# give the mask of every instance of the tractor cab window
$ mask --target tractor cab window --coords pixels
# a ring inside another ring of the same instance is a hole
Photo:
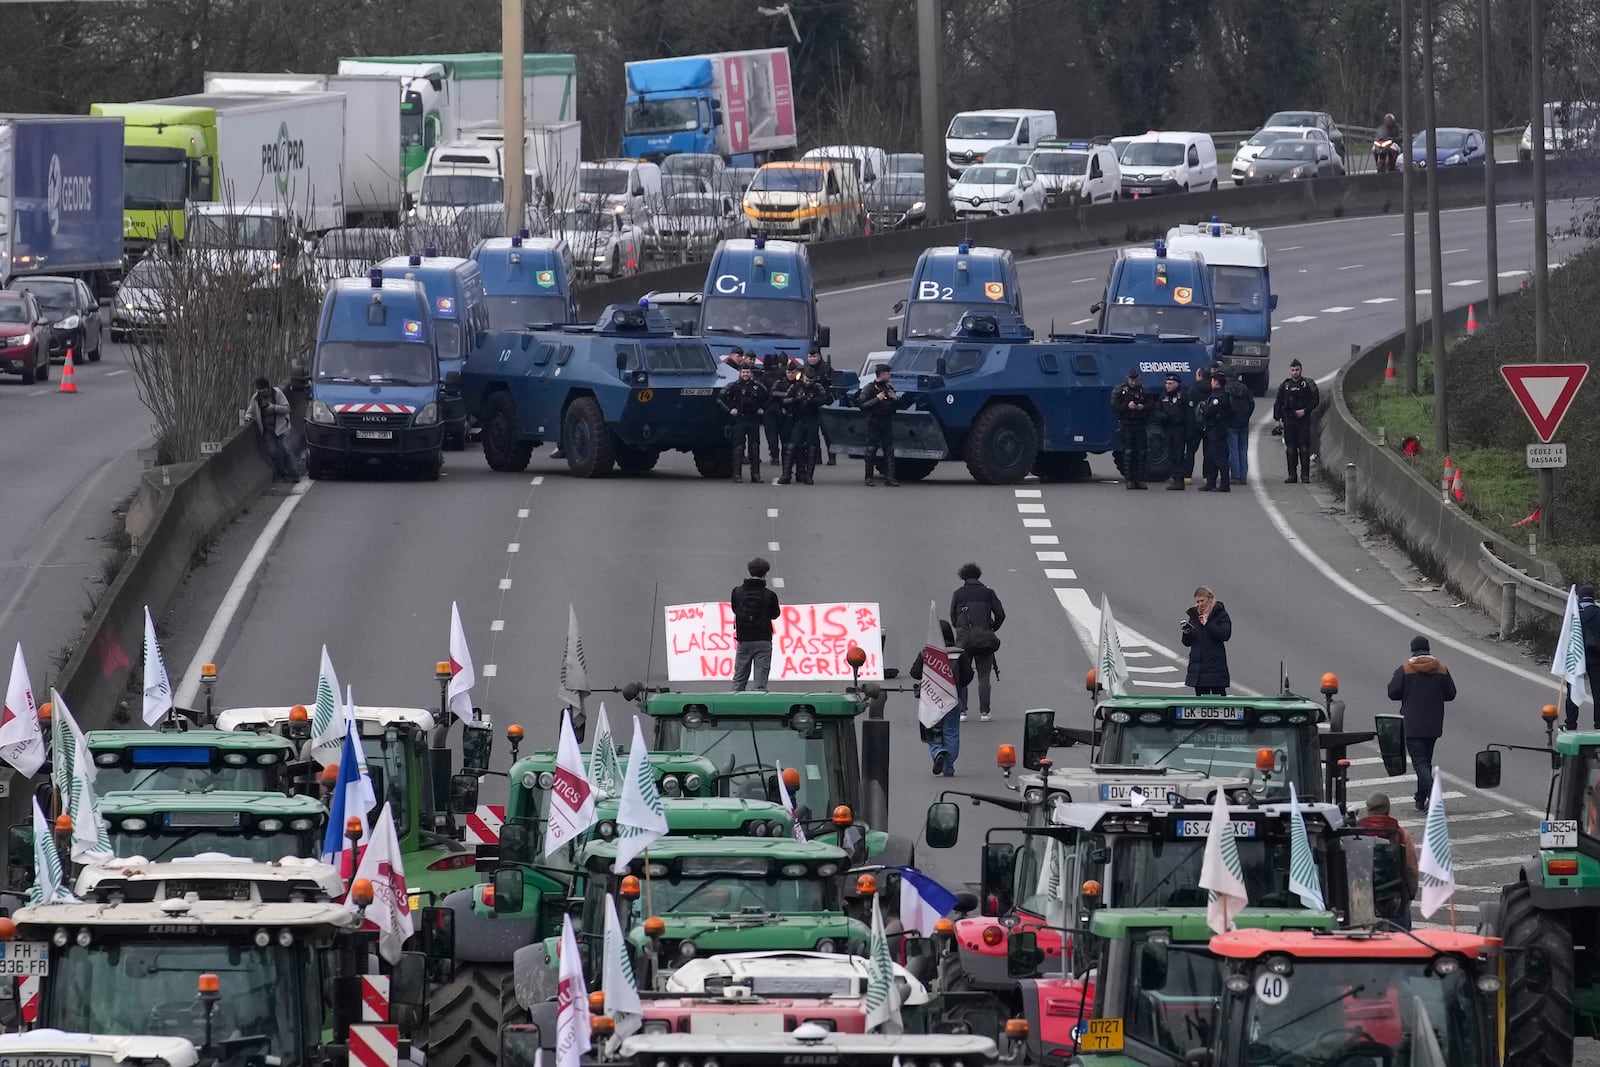
[[[1182,1061],[1187,1051],[1196,1047],[1207,1048],[1212,1044],[1221,999],[1221,968],[1216,958],[1198,948],[1189,950],[1173,945],[1166,955],[1165,981],[1156,989],[1141,986],[1143,956],[1160,950],[1150,944],[1150,930],[1131,933],[1131,965],[1124,970],[1122,1005],[1127,1039],[1158,1049]]]
[[[819,718],[809,733],[799,733],[780,717],[753,717],[725,718],[691,728],[679,717],[658,718],[653,749],[685,749],[711,759],[717,769],[719,795],[758,800],[778,800],[774,784],[778,766],[799,772],[801,783],[795,798],[801,821],[826,820],[837,805],[851,804],[855,789],[846,781],[843,731],[854,726],[850,721]]]
[[[1586,835],[1600,837],[1600,750],[1591,749],[1584,755],[1583,772],[1583,787],[1580,829]]]

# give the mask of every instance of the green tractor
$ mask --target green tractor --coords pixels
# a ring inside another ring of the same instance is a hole
[[[109,793],[98,799],[99,812],[106,823],[113,854],[121,860],[139,856],[152,862],[218,856],[269,863],[288,857],[315,859],[321,855],[329,818],[321,801],[309,796],[220,790],[204,794],[158,790],[154,791]]]

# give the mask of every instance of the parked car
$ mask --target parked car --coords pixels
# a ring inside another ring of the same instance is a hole
[[[1270,127],[1260,130],[1237,148],[1231,166],[1231,177],[1236,185],[1242,185],[1245,173],[1249,166],[1267,146],[1281,140],[1319,140],[1331,143],[1325,132],[1318,127],[1309,126],[1305,127]]]
[[[999,217],[1044,210],[1045,188],[1030,166],[982,163],[966,168],[949,192],[949,204],[955,219]]]
[[[985,153],[983,162],[993,164],[1026,164],[1033,153],[1033,147],[1028,145],[1002,145]]]
[[[1247,186],[1282,181],[1299,180],[1323,177],[1342,177],[1345,173],[1344,166],[1335,155],[1331,144],[1319,141],[1285,140],[1268,145],[1246,170],[1243,184]]]
[[[158,255],[147,255],[128,272],[117,291],[112,303],[111,338],[114,342],[125,340],[137,335],[156,333],[165,328],[168,308],[175,297],[176,283],[173,263]]]
[[[888,231],[912,228],[926,224],[925,176],[921,173],[890,172],[881,178],[866,196],[867,208],[875,231]]]
[[[30,293],[18,291],[0,291],[0,372],[21,375],[22,384],[29,385],[48,379],[50,364],[51,327],[48,318]]]
[[[374,228],[342,228],[329,231],[320,238],[313,253],[313,266],[318,279],[325,284],[341,278],[364,277],[375,264],[402,252],[405,242],[399,231]]]
[[[646,255],[655,259],[683,262],[707,258],[721,239],[742,235],[745,229],[742,214],[732,197],[707,191],[669,196],[662,208],[646,226],[645,239]]]
[[[64,361],[68,350],[72,351],[76,360],[99,361],[101,357],[102,321],[98,302],[85,282],[77,278],[61,276],[30,276],[13,280],[10,288],[32,294],[45,316],[51,320],[51,346],[49,355],[52,360]]]
[[[885,158],[885,174],[924,174],[924,155],[919,152],[889,153]]]
[[[1115,152],[1109,144],[1084,142],[1045,142],[1034,151],[1028,162],[1044,185],[1046,194],[1046,207],[1071,206],[1114,201],[1121,198],[1121,171]]]
[[[1262,124],[1263,128],[1276,127],[1298,127],[1313,126],[1322,130],[1328,137],[1342,163],[1345,159],[1346,152],[1343,134],[1333,117],[1328,112],[1295,110],[1275,112]]]
[[[1436,166],[1444,167],[1483,165],[1486,160],[1486,139],[1481,131],[1473,129],[1446,127],[1436,129]],[[1427,167],[1427,135],[1425,131],[1416,134],[1412,140],[1411,161],[1417,167]]]
[[[641,224],[634,221],[626,212],[573,210],[554,213],[552,217],[552,235],[566,240],[573,253],[576,271],[580,278],[600,276],[615,278],[636,273],[644,250],[645,232]]]

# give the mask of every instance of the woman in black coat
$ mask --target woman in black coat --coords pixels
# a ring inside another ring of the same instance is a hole
[[[1230,681],[1226,644],[1231,637],[1231,621],[1224,604],[1216,600],[1213,591],[1203,586],[1196,589],[1194,595],[1195,606],[1188,609],[1186,618],[1182,625],[1182,644],[1189,648],[1186,684],[1194,689],[1196,696],[1214,695],[1226,696]]]

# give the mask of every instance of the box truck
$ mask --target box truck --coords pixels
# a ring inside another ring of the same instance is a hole
[[[417,195],[430,151],[435,147],[461,139],[463,129],[475,123],[502,123],[502,55],[498,53],[481,53],[341,58],[338,67],[339,74],[378,74],[401,79],[399,106],[403,152],[403,177],[407,193]],[[530,126],[576,121],[576,60],[572,54],[525,54],[523,70],[524,124]]]
[[[420,186],[415,213],[420,222],[435,224],[454,222],[466,208],[504,203],[504,135],[501,125],[468,126],[460,140],[436,147],[431,151]],[[529,228],[542,230],[543,224],[534,224],[542,214],[572,207],[577,197],[582,125],[575,122],[539,125],[525,130],[522,165],[524,200],[529,216]]]
[[[715,153],[741,166],[791,158],[797,145],[789,56],[786,48],[629,62],[625,66],[627,89],[620,156],[656,161],[675,153]]]
[[[99,293],[109,292],[108,280],[122,273],[123,133],[121,120],[77,116],[0,114],[0,289],[8,285],[13,278],[33,274],[66,275],[82,278]]]
[[[347,225],[397,226],[405,208],[399,114],[394,105],[400,78],[368,74],[353,75],[226,73],[207,72],[204,92],[261,95],[280,93],[335,92],[345,96],[344,147],[341,175]]]

